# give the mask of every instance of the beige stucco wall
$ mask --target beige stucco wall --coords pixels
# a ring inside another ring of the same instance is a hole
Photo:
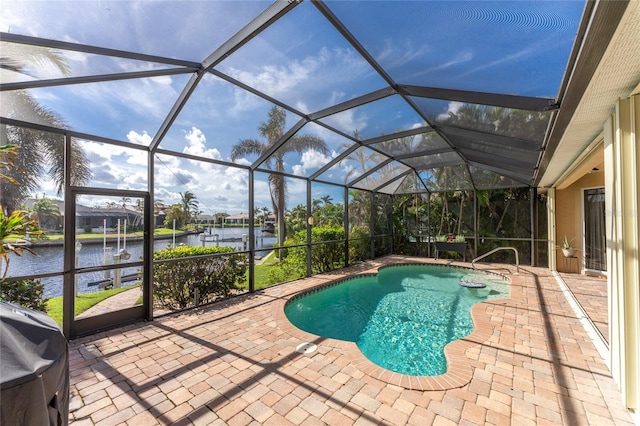
[[[582,196],[583,198],[582,190],[586,188],[595,188],[604,186],[604,171],[601,169],[600,171],[588,173],[566,188],[561,190],[556,189],[556,233],[555,238],[557,245],[561,244],[565,235],[570,241],[573,239],[572,245],[580,250],[576,255],[578,257],[577,268],[581,273],[583,269],[583,264],[582,257],[583,251]],[[556,251],[556,258],[557,270],[561,272],[576,272],[576,261],[566,262],[560,249]]]

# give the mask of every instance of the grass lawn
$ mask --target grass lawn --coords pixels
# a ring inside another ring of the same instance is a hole
[[[74,313],[76,316],[87,310],[101,301],[110,297],[118,293],[132,289],[132,287],[124,287],[122,288],[110,289],[97,292],[78,295],[75,300]],[[48,299],[47,306],[47,314],[53,318],[58,324],[62,325],[63,311],[63,302],[62,297]]]
[[[255,265],[254,270],[255,288],[256,290],[264,288],[269,286],[268,281],[268,273],[270,268],[278,263],[278,259],[274,256],[259,265]]]

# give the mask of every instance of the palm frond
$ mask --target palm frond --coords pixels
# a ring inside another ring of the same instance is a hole
[[[233,146],[230,157],[232,161],[245,157],[248,155],[259,155],[267,148],[265,144],[257,140],[253,139],[245,139],[240,141]]]
[[[302,155],[305,151],[312,149],[323,154],[327,154],[329,151],[327,146],[325,142],[321,139],[315,136],[309,135],[303,135],[299,136],[296,136],[292,138],[284,145],[289,152],[294,151]]]

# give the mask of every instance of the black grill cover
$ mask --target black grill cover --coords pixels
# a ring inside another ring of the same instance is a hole
[[[56,322],[44,313],[0,301],[0,425],[67,425],[69,406],[69,361],[67,341]]]

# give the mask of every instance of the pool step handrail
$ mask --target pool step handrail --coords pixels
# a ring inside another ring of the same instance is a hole
[[[475,262],[484,258],[498,251],[503,250],[513,250],[515,254],[516,258],[516,274],[519,274],[519,255],[517,249],[514,247],[498,247],[472,260],[472,268],[476,270],[475,263]]]

